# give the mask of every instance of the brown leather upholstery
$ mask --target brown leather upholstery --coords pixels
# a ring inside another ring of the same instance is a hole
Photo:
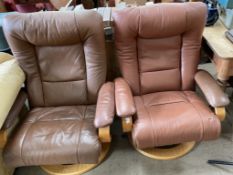
[[[199,70],[195,75],[194,79],[197,84],[202,91],[206,98],[209,104],[213,107],[218,107],[227,106],[230,102],[228,97],[216,83],[216,82],[211,76],[209,73],[203,70]]]
[[[99,120],[97,127],[109,125],[113,121],[114,113],[114,86],[110,83],[104,84],[106,77],[106,61],[102,17],[93,11],[84,11],[79,13],[67,12],[47,12],[31,14],[19,14],[9,15],[4,21],[4,29],[6,37],[15,57],[26,74],[27,78],[26,82],[29,98],[30,106],[33,108],[21,125],[9,141],[4,151],[4,160],[8,165],[13,166],[61,164],[84,163],[97,163],[101,149],[101,144],[98,138],[94,124],[95,114]],[[95,107],[99,89],[100,93],[97,108]],[[106,99],[108,104],[103,105]]]
[[[197,141],[214,139],[219,136],[221,129],[219,120],[200,98],[194,92],[190,91],[168,91],[166,92],[159,92],[145,95],[141,96],[135,96],[134,98],[136,105],[137,113],[137,117],[133,128],[132,135],[133,140],[136,146],[140,148],[148,148],[156,146],[160,146],[181,143],[193,140]]]
[[[116,80],[115,89],[117,115],[132,114],[133,104],[131,101],[132,96],[129,91],[129,86],[132,91],[136,107],[135,122],[132,133],[132,138],[135,146],[141,149],[184,142],[214,139],[218,137],[221,130],[220,121],[214,114],[197,96],[194,92],[194,78],[199,60],[202,35],[205,23],[206,13],[206,5],[201,2],[180,4],[176,3],[163,4],[158,4],[151,6],[132,8],[128,8],[120,11],[116,11],[113,16],[115,23],[115,41],[118,58],[122,75],[125,81]],[[131,107],[123,108],[130,101]],[[214,96],[214,93],[209,94]],[[221,103],[225,105],[228,103]]]
[[[94,123],[96,128],[99,128],[104,127],[111,124],[113,121],[115,114],[115,107],[114,88],[114,83],[110,82],[108,82],[103,85],[100,90],[99,93],[96,112],[95,119]]]
[[[135,96],[158,91],[175,90],[187,90],[194,89],[194,77],[199,59],[200,48],[203,29],[205,23],[206,9],[205,4],[199,3],[187,3],[183,4],[173,3],[167,4],[158,4],[150,6],[135,8],[129,8],[119,11],[114,14],[116,36],[116,45],[119,62],[122,74],[125,79],[129,84]]]
[[[95,111],[95,105],[90,105],[88,106],[78,106],[56,107],[50,107],[36,108],[31,110],[27,118],[20,127],[20,130],[17,131],[11,141],[7,146],[4,153],[4,157],[5,163],[12,166],[37,165],[55,164],[64,164],[66,159],[66,162],[79,163],[83,162],[88,163],[95,163],[98,161],[98,157],[101,150],[101,146],[98,139],[93,122]]]
[[[23,91],[25,90],[21,90],[18,95],[10,111],[9,112],[9,113],[1,129],[4,130],[5,130],[11,127],[11,126],[15,124],[15,119],[16,121],[18,116],[19,118],[19,115],[22,109],[25,104],[26,98],[27,100],[27,94]]]
[[[132,93],[129,86],[128,85],[123,78],[116,78],[115,81],[115,88],[116,86],[115,94],[115,98],[117,111],[117,115],[123,117],[131,116],[135,114],[136,110],[133,98]]]
[[[4,32],[14,55],[25,72],[27,77],[27,86],[31,107],[56,106],[86,104],[92,104],[96,103],[97,93],[101,85],[105,82],[106,72],[106,64],[103,28],[102,23],[102,18],[94,12],[69,13],[49,12],[46,13],[43,12],[35,14],[18,14],[7,16],[4,22]]]

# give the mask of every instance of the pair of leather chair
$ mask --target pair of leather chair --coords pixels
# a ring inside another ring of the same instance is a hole
[[[216,139],[219,135],[221,130],[219,118],[224,119],[225,106],[229,103],[228,98],[210,75],[206,71],[197,71],[203,29],[205,24],[206,8],[203,3],[186,3],[184,4],[159,4],[152,6],[133,8],[129,8],[115,12],[113,16],[114,20],[116,51],[122,74],[122,78],[115,79],[114,83],[106,82],[106,61],[102,18],[95,11],[83,11],[78,13],[68,12],[46,12],[31,14],[14,14],[6,17],[4,23],[4,31],[8,42],[16,59],[26,75],[26,86],[31,110],[14,135],[10,137],[4,151],[4,161],[11,166],[47,165],[42,167],[48,172],[54,174],[60,171],[67,172],[79,169],[80,174],[92,168],[101,161],[106,154],[111,140],[109,128],[113,121],[116,107],[116,114],[122,118],[123,130],[127,132],[132,132],[132,142],[136,149],[145,155],[159,159],[172,159],[182,156],[192,149],[196,141]],[[195,83],[199,86],[209,103],[215,110],[216,114],[198,97],[194,91]],[[99,129],[99,137],[95,130]],[[62,164],[77,164],[75,165],[60,165]]]

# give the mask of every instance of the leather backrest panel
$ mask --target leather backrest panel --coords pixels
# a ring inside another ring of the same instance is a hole
[[[104,41],[103,24],[101,16],[91,10],[78,13],[70,12],[46,12],[30,14],[14,14],[7,16],[4,20],[4,32],[15,57],[26,74],[27,78],[27,86],[30,102],[33,107],[44,106],[78,105],[81,104],[94,104],[97,99],[97,93],[101,85],[105,82],[106,74],[106,61]]]
[[[143,39],[139,38],[137,39],[138,57],[140,81],[141,93],[143,94],[152,93],[157,91],[174,90],[178,90],[181,88],[180,69],[180,62],[181,36],[173,36],[173,37],[153,39]]]
[[[113,15],[115,27],[115,40],[118,59],[122,75],[129,84],[135,96],[155,92],[173,90],[191,90],[194,86],[194,75],[197,69],[197,65],[199,61],[200,48],[201,44],[202,34],[204,28],[206,16],[206,5],[199,2],[193,3],[165,3],[148,6],[132,8],[128,8],[123,10],[117,11]]]

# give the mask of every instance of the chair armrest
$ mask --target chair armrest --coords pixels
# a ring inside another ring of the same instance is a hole
[[[25,79],[25,75],[21,68],[17,64],[16,60],[12,59],[5,59],[6,54],[0,53],[0,59],[1,60],[6,60],[4,61],[0,61],[0,108],[0,127],[1,129],[3,125],[15,101],[23,83],[24,83]],[[7,54],[7,58],[11,56]],[[4,56],[5,57],[1,57],[3,54]]]
[[[116,111],[117,115],[121,117],[128,117],[133,115],[136,113],[136,109],[132,93],[130,88],[126,81],[122,78],[116,78],[115,81],[115,95]]]
[[[214,107],[214,108],[227,106],[230,102],[230,101],[228,97],[223,91],[221,88],[209,73],[203,70],[201,70],[196,73],[194,78],[195,80],[195,81],[203,93],[208,102],[210,106]]]
[[[101,88],[100,89],[98,96],[96,111],[95,117],[94,124],[96,128],[101,128],[105,127],[113,123],[115,112],[115,107],[114,88],[114,83],[110,82],[106,82],[108,83],[103,84]]]

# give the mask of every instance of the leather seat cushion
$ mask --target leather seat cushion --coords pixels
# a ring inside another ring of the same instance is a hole
[[[12,166],[16,167],[20,166],[39,165],[69,164],[80,163],[97,163],[101,151],[101,147],[94,124],[95,105],[90,105],[88,106],[76,106],[54,107],[35,108],[30,112],[25,120],[9,141],[5,148],[3,156],[6,164]]]
[[[132,138],[134,143],[137,148],[141,149],[148,148],[152,148],[156,146],[161,146],[181,143],[190,141],[194,141],[209,140],[217,138],[219,136],[221,129],[220,121],[204,102],[192,91],[170,91],[166,92],[159,92],[145,95],[141,96],[135,96],[134,99],[136,106],[137,114],[135,117],[136,121],[134,123],[132,134]]]

